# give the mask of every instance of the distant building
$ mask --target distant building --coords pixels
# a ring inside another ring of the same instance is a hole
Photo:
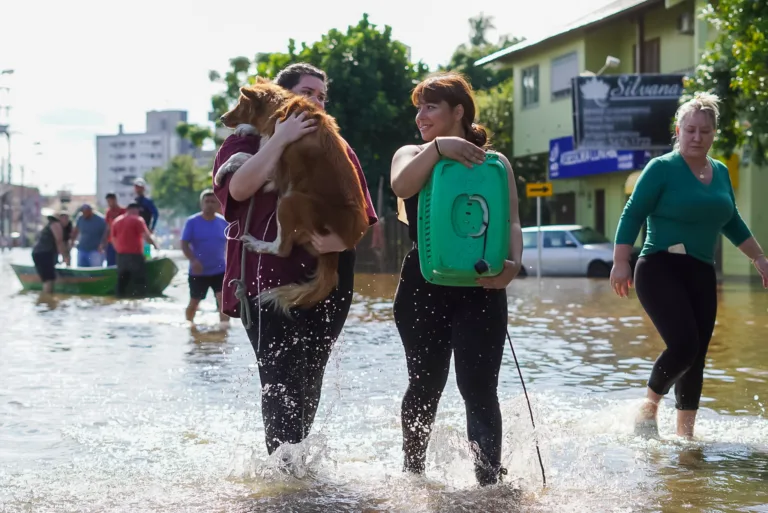
[[[187,122],[187,111],[151,111],[146,113],[146,131],[142,133],[124,133],[122,124],[116,135],[100,135],[96,137],[97,171],[96,204],[102,208],[106,206],[105,195],[110,192],[114,192],[123,206],[135,198],[133,183],[136,178],[144,177],[147,172],[157,167],[164,167],[176,156],[182,154],[192,155],[200,163],[207,166],[213,158],[205,152],[194,148],[189,141],[181,138],[175,130],[179,122]]]
[[[42,219],[41,210],[43,206],[43,199],[38,188],[18,185],[0,184],[0,196],[4,199],[0,203],[7,213],[2,220],[4,225],[2,231],[5,241],[0,241],[0,245],[28,247],[32,242],[35,235],[42,225]]]
[[[98,207],[99,203],[97,200],[97,195],[85,195],[73,194],[67,190],[58,190],[55,195],[42,197],[42,208],[47,209],[45,214],[50,214],[54,212],[67,212],[74,217],[77,213],[80,207],[84,204],[91,204],[95,210],[104,213],[104,207]]]

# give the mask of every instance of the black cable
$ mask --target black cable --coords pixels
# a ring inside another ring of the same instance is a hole
[[[543,486],[546,487],[546,479],[544,467],[540,452],[537,438],[535,432],[535,424],[532,409],[522,374],[509,333],[507,330],[507,336],[520,379],[527,403],[534,432],[534,440],[537,454],[541,469],[543,481]]]

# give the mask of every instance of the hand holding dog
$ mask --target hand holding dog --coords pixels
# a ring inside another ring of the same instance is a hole
[[[311,242],[316,251],[320,254],[345,251],[347,248],[344,243],[338,235],[332,232],[325,235],[323,235],[316,233],[312,234],[311,238]]]
[[[306,119],[306,112],[300,112],[302,113],[289,115],[285,120],[277,120],[275,126],[274,138],[277,138],[284,146],[294,142],[307,134],[317,130],[316,122],[313,118]]]

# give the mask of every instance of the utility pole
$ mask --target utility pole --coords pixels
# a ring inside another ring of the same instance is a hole
[[[0,246],[4,247],[6,243],[6,227],[10,228],[10,223],[6,223],[7,213],[6,215],[7,208],[10,204],[12,171],[11,152],[11,134],[8,120],[10,111],[10,105],[0,105],[0,134],[5,134],[7,141],[7,167],[4,173],[4,179],[1,181],[7,187],[0,186]],[[0,71],[0,77],[14,74],[14,69],[4,69]],[[4,91],[10,93],[10,88],[6,86],[0,86],[0,95]],[[3,119],[2,112],[5,109],[5,119]],[[12,221],[12,212],[11,217],[10,221]],[[4,172],[1,169],[0,173]]]

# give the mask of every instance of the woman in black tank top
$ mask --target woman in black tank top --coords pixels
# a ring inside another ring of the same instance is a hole
[[[414,248],[404,259],[394,305],[394,316],[406,353],[409,382],[402,404],[404,470],[417,473],[424,473],[427,445],[441,395],[449,373],[451,355],[455,357],[457,383],[466,407],[468,437],[475,456],[475,475],[481,485],[495,484],[506,471],[501,466],[502,420],[497,394],[498,377],[507,331],[507,304],[506,287],[520,270],[522,251],[522,234],[519,218],[514,174],[506,156],[498,155],[508,168],[511,230],[509,255],[501,275],[478,279],[478,287],[452,287],[428,283],[421,274],[418,253],[418,195],[438,161],[444,156],[470,166],[483,163],[488,140],[485,130],[474,122],[475,106],[470,85],[459,74],[449,73],[431,77],[418,85],[412,95],[413,104],[418,108],[416,122],[426,146],[409,145],[399,149],[393,159],[391,173],[392,189],[401,200],[399,217],[406,220]]]

